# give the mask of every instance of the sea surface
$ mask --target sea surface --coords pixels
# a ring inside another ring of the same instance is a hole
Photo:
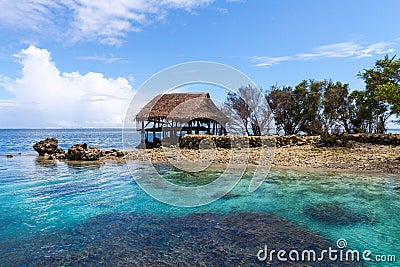
[[[391,175],[283,170],[272,170],[259,190],[249,193],[248,188],[253,169],[249,169],[234,189],[222,198],[210,204],[195,208],[182,208],[161,203],[146,194],[135,181],[138,177],[132,176],[125,164],[72,163],[60,161],[44,161],[38,157],[32,146],[35,142],[48,137],[59,138],[59,146],[66,149],[76,143],[86,143],[104,148],[122,148],[121,138],[122,132],[118,129],[66,129],[22,130],[0,130],[0,266],[244,266],[400,266],[400,177]],[[291,251],[334,249],[345,252],[349,249],[373,252],[370,258],[395,255],[397,262],[351,262],[334,261],[324,258],[323,262],[281,262],[274,255],[272,262],[259,260],[256,254],[266,246],[270,249]],[[165,164],[157,166],[166,177],[179,183],[182,172]],[[202,184],[220,171],[212,169],[193,176],[192,184]],[[13,154],[14,158],[7,158],[6,154]],[[181,183],[188,183],[186,175]],[[336,242],[341,238],[340,249]]]

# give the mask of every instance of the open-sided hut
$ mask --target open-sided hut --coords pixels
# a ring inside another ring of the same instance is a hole
[[[173,93],[158,95],[154,98],[142,108],[135,118],[141,127],[137,130],[142,133],[142,140],[141,145],[146,145],[146,147],[152,147],[160,145],[161,141],[167,144],[175,144],[179,141],[179,137],[185,134],[199,134],[222,135],[226,134],[225,126],[228,120],[226,116],[220,111],[211,99],[209,93]]]

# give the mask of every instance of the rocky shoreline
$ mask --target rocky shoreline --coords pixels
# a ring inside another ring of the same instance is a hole
[[[283,168],[319,169],[328,170],[346,171],[379,173],[396,174],[400,174],[400,147],[384,145],[355,143],[350,147],[319,147],[311,146],[289,147],[277,148],[272,167]]]
[[[242,146],[242,147],[246,145],[251,147],[272,146],[280,147],[312,145],[318,147],[352,147],[354,143],[367,144],[372,144],[396,146],[400,145],[400,134],[347,134],[337,135],[333,134],[324,136],[320,135],[303,136],[301,135],[290,135],[280,136],[276,135],[270,136],[225,136],[203,135],[191,135],[187,134],[180,138],[179,145],[182,148],[198,148],[201,143],[209,140],[213,142],[217,148],[228,148]]]
[[[58,148],[58,140],[55,138],[48,138],[38,142],[33,145],[33,148],[38,152],[39,156],[46,160],[61,160],[84,161],[103,161],[108,159],[113,160],[123,160],[125,153],[120,150],[116,149],[102,150],[96,146],[89,146],[85,143],[79,144],[75,144],[69,148],[66,153],[62,148]]]
[[[233,149],[219,147],[198,149],[180,148],[176,146],[128,151],[123,151],[116,149],[103,150],[98,147],[89,146],[85,144],[76,144],[69,148],[66,152],[58,147],[58,140],[54,138],[49,138],[35,144],[34,148],[43,159],[54,160],[89,161],[123,163],[127,160],[144,161],[150,160],[154,163],[172,162],[188,162],[194,164],[243,164],[269,166],[273,168],[308,169],[383,173],[392,174],[400,174],[400,146],[365,143],[355,141],[328,146],[319,146],[320,142],[306,141],[291,142],[286,145],[274,148],[266,147],[237,148]],[[319,140],[315,136],[308,140]]]
[[[149,149],[142,151],[129,151],[125,157],[126,159],[143,161],[144,160],[150,160],[155,163],[159,163],[171,161],[184,160],[191,162],[206,163],[213,159],[212,163],[217,164],[243,164],[245,161],[254,166],[261,165],[269,165],[273,168],[279,169],[283,168],[294,169],[307,169],[366,172],[396,174],[400,174],[400,147],[381,145],[356,143],[349,147],[317,147],[313,145],[282,147],[275,148],[272,163],[267,159],[260,158],[262,148],[251,148],[248,161],[247,158],[238,156],[236,159],[231,159],[232,153],[232,149],[216,148],[215,152],[211,149],[207,150],[189,149],[182,149],[174,155],[170,148],[159,148]],[[246,156],[247,152],[243,149],[234,153],[242,153]]]

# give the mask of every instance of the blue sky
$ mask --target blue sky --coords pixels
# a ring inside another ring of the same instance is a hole
[[[128,105],[135,92],[143,82],[157,72],[172,65],[190,61],[213,61],[229,65],[248,75],[255,83],[264,88],[268,88],[272,85],[294,85],[305,79],[330,79],[350,84],[351,89],[363,89],[363,82],[355,76],[363,69],[371,67],[377,58],[382,58],[385,54],[394,55],[400,50],[400,31],[398,20],[399,1],[341,1],[309,1],[193,0],[116,0],[112,1],[104,0],[1,0],[0,8],[0,128],[29,127],[120,127]]]

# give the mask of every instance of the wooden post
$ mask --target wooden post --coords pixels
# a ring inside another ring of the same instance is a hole
[[[145,137],[147,139],[145,136],[145,130],[144,121],[142,121],[141,126],[141,131],[140,129],[141,135],[141,140],[138,146],[136,147],[140,149],[145,149],[146,147]]]
[[[157,127],[156,124],[158,122],[155,121],[153,125],[152,131],[153,133],[153,142],[154,142],[156,127]]]
[[[142,124],[141,129],[141,143],[144,142],[144,132],[145,134],[144,125],[144,121],[142,121],[141,126]]]
[[[213,123],[213,135],[215,135],[215,120]]]

